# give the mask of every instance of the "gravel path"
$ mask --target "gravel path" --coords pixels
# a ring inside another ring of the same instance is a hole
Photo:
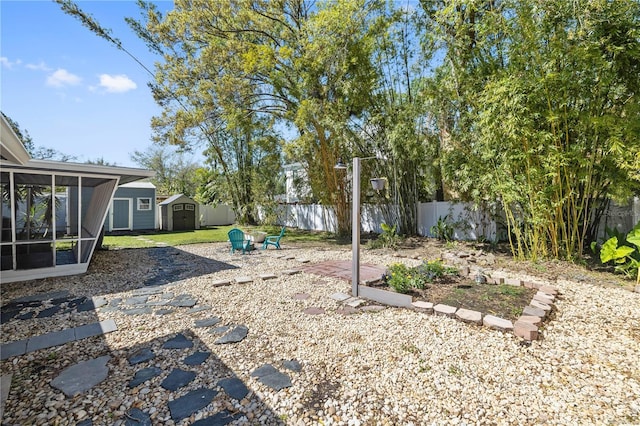
[[[237,415],[231,424],[334,424],[338,425],[461,424],[640,424],[640,294],[620,289],[569,281],[553,282],[561,291],[555,318],[542,329],[543,339],[526,344],[514,336],[442,317],[399,308],[345,315],[336,312],[342,305],[328,296],[337,292],[350,293],[350,282],[302,273],[282,276],[280,271],[300,268],[299,258],[312,262],[350,259],[350,249],[286,249],[231,256],[223,243],[160,249],[97,252],[87,275],[2,285],[2,303],[30,294],[66,290],[72,295],[127,300],[136,288],[167,278],[174,281],[161,287],[165,293],[191,295],[204,310],[195,312],[183,306],[168,314],[127,315],[117,309],[59,313],[51,317],[9,321],[2,326],[2,343],[108,319],[116,320],[118,331],[1,361],[1,374],[14,374],[2,424],[88,424],[88,418],[95,425],[125,424],[127,413],[136,408],[150,415],[154,424],[187,425],[224,410]],[[64,369],[80,361],[110,355],[108,378],[82,395],[68,398],[49,384]],[[176,424],[167,403],[201,387],[215,389],[219,380],[238,376],[251,392],[238,402],[221,390],[205,408]],[[287,371],[293,385],[275,392],[250,374],[266,363],[283,370],[283,361],[296,360],[302,365],[299,372]],[[127,360],[141,348],[151,348],[156,357],[142,366],[161,368],[162,374],[134,388],[126,386],[139,368]],[[174,392],[163,389],[159,384],[176,368],[197,372],[195,380]],[[239,343],[218,345],[216,327],[246,325],[249,335]],[[180,332],[195,343],[187,352],[161,348],[164,343]],[[360,261],[380,265],[398,262],[398,258],[365,250]],[[185,367],[183,359],[197,351],[212,353],[202,365]],[[254,278],[253,282],[216,287],[213,282],[234,279],[241,276]],[[194,321],[219,317],[221,322],[211,327],[194,327]],[[309,307],[323,308],[325,314],[309,315],[302,312]],[[259,274],[277,274],[277,279],[261,280]],[[308,294],[308,298],[292,297],[297,294]],[[283,254],[297,257],[285,261]],[[418,260],[401,259],[409,264]]]

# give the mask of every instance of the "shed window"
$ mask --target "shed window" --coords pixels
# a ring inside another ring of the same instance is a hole
[[[137,210],[146,211],[152,210],[151,209],[151,198],[138,198],[137,201]]]
[[[175,211],[179,211],[183,210],[183,205],[181,204],[175,204],[177,205],[173,205],[173,210]]]
[[[185,204],[185,210],[195,211],[195,205],[191,204]]]

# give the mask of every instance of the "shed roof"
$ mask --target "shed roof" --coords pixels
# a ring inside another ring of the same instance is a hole
[[[159,203],[159,205],[167,205],[172,203],[176,201],[181,198],[184,198],[196,203],[193,199],[183,194],[176,194]]]

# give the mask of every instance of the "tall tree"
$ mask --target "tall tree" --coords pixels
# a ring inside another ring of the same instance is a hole
[[[177,152],[175,150],[160,146],[151,146],[145,151],[134,151],[130,156],[135,163],[156,173],[150,180],[156,186],[158,193],[167,195],[180,193],[193,198],[196,194],[199,183],[197,179],[197,170],[201,167],[197,163],[187,158],[185,154]]]

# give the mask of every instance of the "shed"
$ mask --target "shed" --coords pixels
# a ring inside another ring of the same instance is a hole
[[[107,232],[123,230],[152,230],[157,228],[157,210],[155,205],[156,187],[150,182],[133,182],[121,185],[117,188],[113,198],[105,224],[105,229]]]
[[[167,231],[192,230],[200,228],[199,217],[199,206],[197,202],[190,198],[182,194],[178,194],[168,198],[159,204],[160,216],[160,229]]]

